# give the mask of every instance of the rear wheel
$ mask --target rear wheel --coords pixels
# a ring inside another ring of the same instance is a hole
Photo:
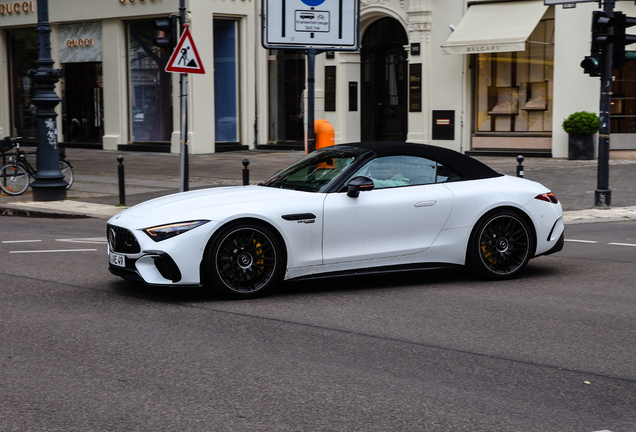
[[[69,189],[73,183],[74,179],[74,175],[72,169],[68,163],[62,160],[60,160],[60,170],[63,175],[64,175],[64,179],[63,180],[68,184],[66,188],[67,189]]]
[[[534,251],[534,239],[529,224],[523,216],[514,210],[500,210],[482,219],[475,228],[471,236],[468,252],[468,263],[474,270],[490,279],[506,279],[514,276],[526,266]]]
[[[23,194],[28,188],[30,181],[29,175],[24,167],[19,164],[6,164],[0,170],[0,189],[9,195],[15,196]]]
[[[246,222],[227,227],[221,230],[208,247],[204,259],[204,270],[208,281],[214,290],[223,296],[237,299],[258,297],[270,290],[280,279],[283,266],[283,251],[277,236],[266,226],[255,223]]]

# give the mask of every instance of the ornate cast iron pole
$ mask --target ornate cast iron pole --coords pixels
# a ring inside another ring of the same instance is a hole
[[[49,201],[62,200],[66,198],[66,183],[60,169],[55,107],[61,100],[55,92],[55,85],[61,77],[61,71],[52,67],[54,63],[51,57],[50,29],[48,9],[48,0],[37,0],[38,22],[37,29],[39,40],[39,54],[35,69],[29,70],[29,75],[37,85],[37,90],[35,96],[32,100],[37,109],[37,174],[35,174],[35,182],[31,185],[33,192],[33,201]]]

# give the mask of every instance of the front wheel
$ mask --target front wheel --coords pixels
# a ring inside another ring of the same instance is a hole
[[[226,297],[237,299],[255,298],[270,290],[280,279],[284,261],[283,250],[277,237],[272,230],[261,224],[247,222],[223,228],[208,247],[204,257],[204,271],[208,282],[216,292]]]
[[[21,165],[12,163],[3,166],[0,170],[0,189],[4,192],[9,195],[15,196],[23,194],[28,188],[30,181],[29,175],[25,168]]]
[[[68,184],[65,189],[69,189],[73,183],[74,179],[74,175],[72,169],[72,168],[66,161],[62,160],[60,160],[60,170],[63,175],[64,175],[64,179],[63,180]]]
[[[473,270],[490,279],[505,279],[513,277],[525,267],[534,252],[534,238],[529,224],[522,215],[513,210],[500,210],[482,219],[476,226],[472,233],[468,248],[468,264]]]

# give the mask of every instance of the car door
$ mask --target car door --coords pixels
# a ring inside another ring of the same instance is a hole
[[[344,192],[330,194],[326,197],[324,205],[323,263],[327,264],[393,257],[421,252],[430,246],[443,228],[453,207],[453,195],[443,184],[435,182],[437,177],[437,163],[426,159],[407,156],[393,156],[374,159],[350,178],[362,175],[373,179],[375,186],[374,190],[360,193],[357,198],[351,198]]]

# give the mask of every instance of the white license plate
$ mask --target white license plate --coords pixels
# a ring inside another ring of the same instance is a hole
[[[110,252],[109,256],[109,260],[112,265],[119,267],[125,267],[126,257],[123,255],[118,254]]]

